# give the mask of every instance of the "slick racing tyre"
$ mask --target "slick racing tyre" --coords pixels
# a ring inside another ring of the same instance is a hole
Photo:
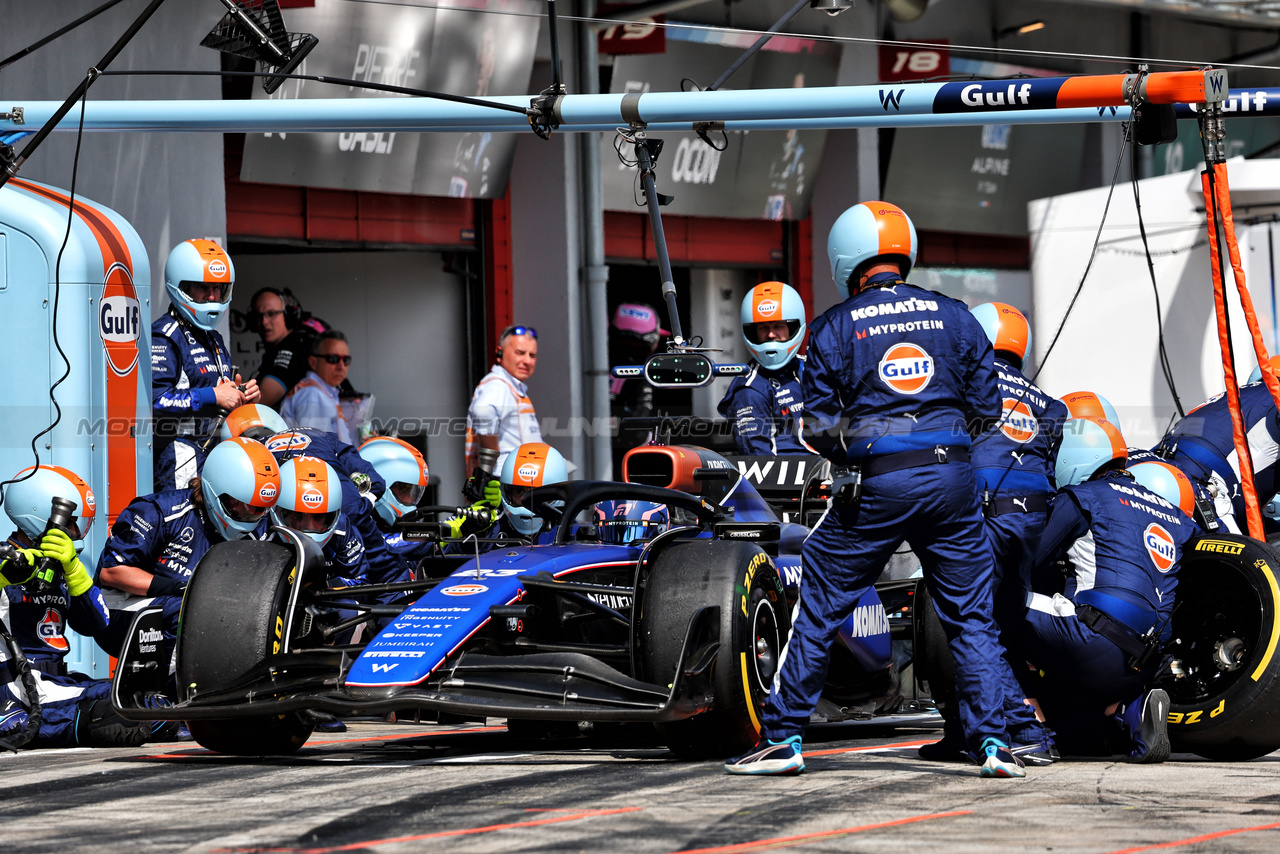
[[[1173,640],[1166,649],[1172,653],[1171,666],[1162,670],[1158,685],[1170,695],[1169,733],[1173,749],[1219,760],[1244,760],[1266,755],[1280,747],[1280,620],[1279,551],[1247,536],[1225,535],[1205,536],[1187,546],[1179,571],[1176,608],[1172,620]]]
[[[956,715],[955,672],[955,662],[947,642],[946,636],[924,581],[919,581],[915,589],[913,608],[913,657],[916,679],[927,684],[929,695],[944,717]]]
[[[177,678],[183,697],[227,688],[279,650],[284,632],[284,616],[294,575],[294,551],[279,544],[239,539],[213,545],[196,567],[184,597],[177,648]],[[259,756],[288,754],[297,750],[309,737],[315,724],[302,713],[292,712],[280,715],[219,720],[191,720],[187,725],[194,739],[205,748],[222,753]]]
[[[744,751],[759,739],[762,704],[776,672],[790,627],[790,617],[777,571],[768,556],[755,545],[738,542],[691,542],[672,546],[657,558],[647,579],[638,626],[645,679],[660,686],[674,683],[690,621],[703,606],[718,606],[719,616],[711,625],[718,628],[720,647],[711,669],[713,708],[690,718],[659,725],[660,734],[673,752],[686,757],[724,757]],[[702,645],[695,640],[690,652]]]

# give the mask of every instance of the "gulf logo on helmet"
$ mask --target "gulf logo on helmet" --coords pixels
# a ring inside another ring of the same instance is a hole
[[[224,250],[216,242],[205,239],[194,239],[189,241],[194,246],[205,261],[206,277],[205,281],[222,281],[228,277],[230,266]]]
[[[303,486],[299,499],[304,508],[311,510],[318,510],[322,508],[326,501],[325,495],[319,490],[309,484]]]
[[[934,374],[934,363],[932,357],[924,350],[916,345],[908,343],[900,343],[889,348],[879,363],[878,372],[880,377],[890,389],[902,394],[914,395],[925,389]]]
[[[258,495],[261,500],[268,503],[274,503],[278,493],[278,489],[274,483],[266,483],[259,488]]]
[[[56,650],[63,651],[69,651],[69,641],[64,637],[63,621],[59,612],[53,609],[47,609],[38,626],[37,633],[43,643]]]
[[[476,583],[455,585],[445,588],[441,591],[444,595],[455,596],[467,596],[487,592],[489,588],[484,585]]]
[[[1172,567],[1176,558],[1176,547],[1173,537],[1160,525],[1152,522],[1145,530],[1143,536],[1143,544],[1158,571],[1166,574]]]
[[[1002,403],[1003,412],[1000,424],[1001,432],[1010,439],[1019,443],[1025,443],[1031,441],[1038,435],[1039,429],[1038,419],[1034,415],[1026,402],[1011,398],[1005,398]]]
[[[783,283],[771,281],[763,283],[754,287],[751,291],[753,322],[760,322],[778,319],[783,295]]]
[[[518,486],[541,486],[544,474],[549,446],[530,443],[518,449],[519,456],[513,472],[513,478]]]

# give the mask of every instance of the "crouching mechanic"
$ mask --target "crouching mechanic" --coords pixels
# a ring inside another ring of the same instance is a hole
[[[229,306],[234,284],[234,266],[222,248],[210,240],[188,240],[173,248],[165,264],[165,288],[171,304],[167,313],[152,323],[152,407],[155,420],[154,481],[156,492],[186,488],[202,468],[207,440],[216,425],[214,419],[219,409],[229,411],[258,399],[259,391],[255,379],[244,383],[232,367],[231,357],[216,325]]]
[[[740,317],[744,341],[752,355],[751,372],[734,378],[717,408],[721,416],[731,420],[736,452],[745,455],[814,454],[815,450],[805,443],[800,434],[801,415],[804,405],[800,387],[804,358],[798,354],[806,333],[806,315],[800,295],[788,285],[773,281],[754,286],[741,303]]]
[[[1059,492],[1052,501],[1049,520],[1034,559],[1023,644],[1028,660],[1040,674],[1034,691],[1063,754],[1090,755],[1128,754],[1130,761],[1146,763],[1163,762],[1171,753],[1166,726],[1170,698],[1162,689],[1145,690],[1161,663],[1157,652],[1169,635],[1180,561],[1185,545],[1198,530],[1187,513],[1194,509],[1191,489],[1170,493],[1180,506],[1144,486],[1123,469],[1128,455],[1119,430],[1104,420],[1074,419],[1065,423],[1056,465]]]
[[[852,489],[841,490],[803,546],[800,590],[791,632],[763,712],[761,739],[752,750],[725,763],[727,772],[743,774],[787,774],[804,770],[800,736],[822,692],[835,633],[904,539],[917,554],[956,663],[957,707],[966,742],[981,764],[981,776],[1024,777],[1022,762],[1009,751],[999,676],[1002,661],[991,606],[992,552],[986,538],[969,451],[971,437],[997,421],[1002,411],[992,346],[965,304],[905,283],[918,251],[914,226],[902,210],[885,202],[865,202],[841,214],[827,239],[833,277],[845,300],[813,323],[803,382],[806,424],[816,430],[837,432],[841,445],[823,450],[835,465],[861,467],[861,497]]]
[[[9,622],[29,670],[20,663],[14,651],[0,642],[0,741],[13,745],[20,743],[30,747],[137,746],[176,727],[124,720],[113,711],[110,701],[111,680],[95,680],[82,673],[67,673],[63,660],[70,648],[63,633],[65,625],[91,637],[106,628],[108,615],[102,596],[79,559],[75,543],[86,535],[95,515],[95,501],[87,484],[71,471],[58,467],[41,465],[30,476],[13,484],[5,497],[5,509],[18,530],[0,547],[0,596],[9,598]],[[58,528],[45,531],[54,497],[77,502],[72,522],[77,540]],[[54,581],[36,577],[39,563],[51,557],[59,569]],[[34,691],[40,710],[39,723],[33,722],[30,690]]]
[[[1049,765],[1057,755],[1049,734],[1037,719],[1016,676],[1025,668],[1025,657],[1018,655],[1016,642],[1023,623],[1030,583],[1028,570],[1047,519],[1048,504],[1054,490],[1050,480],[1051,463],[1061,438],[1061,427],[1067,416],[1067,407],[1030,382],[1022,372],[1023,360],[1030,348],[1031,332],[1025,316],[1015,307],[1002,303],[986,303],[971,309],[993,346],[1003,413],[997,425],[974,440],[970,453],[985,516],[984,529],[992,547],[994,560],[993,611],[1007,665],[1001,669],[1005,719],[1014,752],[1027,764]],[[966,749],[954,714],[948,714],[944,740],[920,747],[919,756],[931,760],[961,759]]]
[[[99,646],[112,655],[119,655],[135,612],[147,607],[163,608],[165,641],[172,643],[176,633],[182,597],[196,564],[215,542],[250,537],[279,496],[281,483],[279,467],[270,453],[260,444],[244,437],[221,442],[210,451],[200,476],[189,488],[138,497],[119,514],[98,563],[97,577],[111,612],[109,628],[97,638]]]
[[[358,450],[360,457],[374,469],[387,485],[387,489],[374,504],[374,522],[387,550],[410,564],[416,564],[423,558],[438,552],[438,544],[428,541],[408,541],[394,526],[403,516],[415,510],[423,497],[430,476],[425,459],[416,448],[400,439],[392,437],[374,437],[361,444]],[[496,480],[492,481],[494,497],[493,504],[497,505]]]
[[[506,456],[498,482],[500,494],[498,500],[501,512],[497,520],[489,523],[492,518],[486,499],[471,506],[470,512],[462,514],[447,522],[452,536],[464,538],[474,533],[479,539],[520,539],[536,545],[553,542],[554,532],[549,522],[521,503],[532,489],[563,483],[569,479],[565,458],[547,443],[523,443]],[[446,553],[470,553],[473,547],[471,543],[455,544],[446,547]],[[483,552],[497,547],[496,543],[476,543],[474,547]]]

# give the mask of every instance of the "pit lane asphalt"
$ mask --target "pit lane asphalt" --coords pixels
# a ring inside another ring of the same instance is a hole
[[[940,734],[917,719],[915,725],[839,724],[811,728],[806,744],[807,772],[795,778],[746,778],[724,775],[719,763],[677,761],[642,729],[551,741],[517,737],[499,725],[446,726],[355,722],[345,734],[317,735],[295,756],[258,761],[218,756],[189,743],[145,746],[137,749],[30,751],[0,757],[0,852],[196,852],[208,854],[449,851],[453,852],[604,851],[640,852],[797,850],[806,852],[973,851],[1128,852],[1146,850],[1273,852],[1280,849],[1280,752],[1248,763],[1210,763],[1185,754],[1159,766],[1136,766],[1117,761],[1077,761],[1030,769],[1025,780],[982,780],[973,766],[927,763],[915,758],[915,746]]]

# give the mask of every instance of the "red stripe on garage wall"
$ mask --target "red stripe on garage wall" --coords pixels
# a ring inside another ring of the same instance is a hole
[[[781,267],[785,264],[788,224],[784,222],[663,215],[663,226],[671,262],[675,265],[745,265],[763,267]],[[605,211],[605,252],[607,260],[628,261],[656,261],[647,214]]]
[[[261,238],[332,243],[366,243],[447,248],[475,248],[476,200],[248,183],[239,181],[244,135],[226,135],[225,148],[227,227],[229,237]]]

